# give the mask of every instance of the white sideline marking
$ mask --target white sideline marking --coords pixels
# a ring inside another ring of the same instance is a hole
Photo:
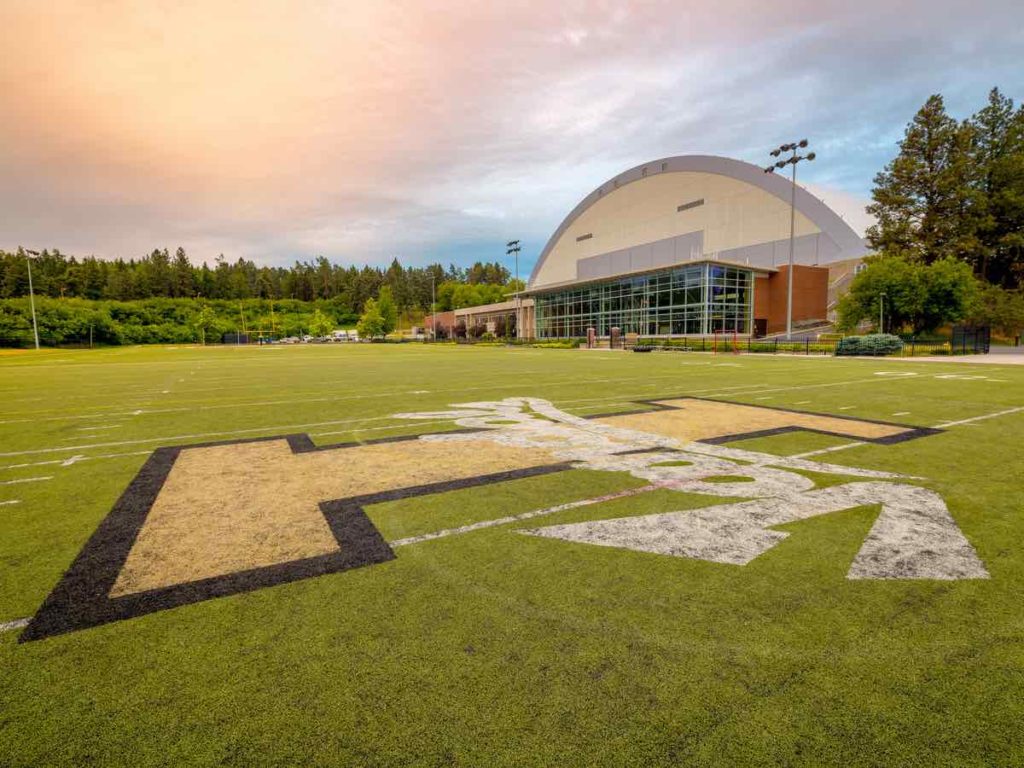
[[[853,409],[857,406],[851,405],[847,405],[849,406],[843,406],[838,409],[842,411]]]
[[[903,416],[910,415],[911,412],[905,411],[901,412],[897,412],[892,415],[894,416]]]
[[[633,496],[667,487],[666,483],[657,483],[601,496],[567,503],[547,508],[480,522],[411,537],[396,540],[389,542],[391,547],[398,547],[470,532],[486,528],[522,521],[563,511]]]
[[[4,501],[0,501],[0,506],[15,505],[21,503],[21,500],[8,500]]]
[[[53,479],[53,476],[40,476],[34,477],[17,479],[4,481],[0,481],[0,485],[12,485],[26,483],[46,481]]]
[[[935,428],[945,428],[972,423],[1024,411],[1024,407],[1015,407],[1006,410],[955,421],[946,422],[935,425]]]
[[[794,404],[796,405],[800,405],[809,404],[813,401],[807,400],[803,400],[805,401],[799,401]]]
[[[84,427],[77,427],[76,429],[80,431],[97,431],[114,429],[119,428],[124,425],[118,424],[112,425],[98,426]]]
[[[0,633],[25,628],[29,623],[31,618],[24,618],[0,623]]]
[[[800,459],[847,449],[866,444],[862,441],[857,441],[830,447],[815,450],[786,457],[790,459]]]
[[[766,396],[764,396],[755,398],[755,400],[761,401],[766,400],[773,399],[774,396],[770,395]]]

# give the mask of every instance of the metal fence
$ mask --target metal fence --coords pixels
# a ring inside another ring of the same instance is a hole
[[[821,341],[808,338],[802,340],[764,339],[741,338],[736,340],[730,339],[700,337],[689,339],[640,339],[633,350],[640,351],[716,352],[720,354],[780,354],[803,355],[835,355],[840,342],[836,340]],[[900,352],[879,356],[902,357],[927,356],[941,356],[984,353],[988,351],[987,345],[963,342],[956,344],[950,341],[917,341],[912,339],[904,341]]]

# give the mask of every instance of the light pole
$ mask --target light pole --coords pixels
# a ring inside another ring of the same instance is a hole
[[[787,341],[792,335],[792,308],[793,286],[795,230],[796,165],[803,160],[813,161],[816,155],[813,151],[804,156],[798,155],[796,150],[808,147],[808,139],[803,139],[797,142],[782,145],[770,152],[771,156],[777,157],[786,152],[793,152],[788,159],[778,161],[764,168],[764,173],[772,173],[777,169],[782,169],[787,165],[792,165],[791,207],[790,228],[789,261],[787,280],[787,298],[786,331]]]
[[[879,323],[879,333],[884,333],[883,313],[884,307],[884,301],[886,297],[886,293],[884,291],[880,293]]]
[[[35,307],[34,302],[34,294],[31,267],[31,255],[38,256],[40,255],[38,251],[26,250],[26,261],[28,269],[28,277],[31,311],[33,327],[35,347],[38,352],[40,345]]]
[[[506,255],[514,255],[515,259],[516,300],[516,338],[522,338],[521,299],[518,284],[519,280],[518,263],[518,257],[520,250],[520,240],[514,240],[507,243],[507,248]]]
[[[436,301],[435,288],[436,274],[432,268],[431,273],[431,306],[432,328],[432,332],[431,341],[436,341]]]

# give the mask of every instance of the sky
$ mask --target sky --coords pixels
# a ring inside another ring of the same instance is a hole
[[[549,236],[580,199],[615,174],[643,162],[678,154],[716,154],[766,165],[770,148],[806,136],[819,159],[800,165],[801,182],[862,231],[874,174],[892,157],[908,120],[931,93],[942,93],[952,114],[962,119],[980,107],[994,84],[1017,101],[1024,99],[1024,4],[1019,0],[931,1],[868,0],[665,2],[395,2],[122,0],[0,0],[4,45],[0,65],[0,249],[55,247],[75,256],[137,257],[157,248],[183,246],[195,263],[223,255],[278,266],[323,255],[338,263],[385,265],[397,256],[405,265],[503,259],[507,239],[522,239],[521,274],[525,277]]]

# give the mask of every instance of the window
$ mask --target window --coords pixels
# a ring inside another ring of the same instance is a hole
[[[718,331],[746,334],[750,330],[754,279],[752,270],[717,264],[699,263],[536,296],[536,320],[538,338],[551,338],[585,335],[587,328],[594,327],[599,336],[608,336],[612,327],[619,327],[623,333],[635,332],[642,335],[709,334]]]
[[[677,212],[681,212],[698,207],[704,205],[705,200],[703,198],[682,204],[677,207]]]
[[[584,241],[592,238],[594,234],[590,233],[588,233],[577,237],[576,240],[578,242]]]

